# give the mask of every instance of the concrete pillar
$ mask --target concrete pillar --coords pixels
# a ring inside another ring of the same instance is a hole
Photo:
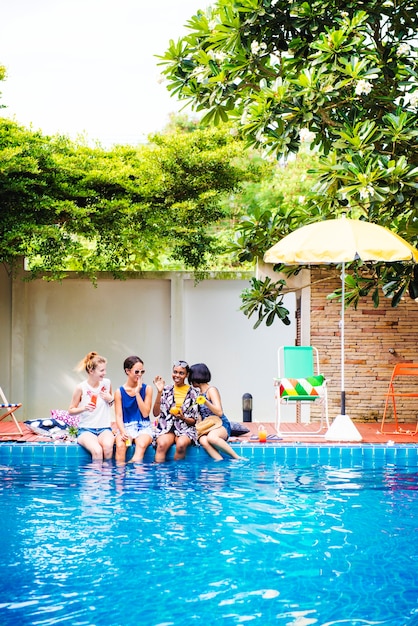
[[[177,360],[181,360],[186,358],[185,351],[186,347],[184,303],[184,280],[188,278],[188,274],[184,276],[180,273],[172,273],[170,278],[171,282],[171,359],[172,363]]]
[[[10,348],[11,352],[10,365],[10,388],[8,396],[9,402],[23,402],[23,411],[25,414],[25,407],[26,399],[25,395],[26,383],[26,368],[25,363],[26,341],[26,316],[27,294],[27,284],[23,279],[23,261],[22,266],[18,271],[12,282],[11,315],[11,325]]]

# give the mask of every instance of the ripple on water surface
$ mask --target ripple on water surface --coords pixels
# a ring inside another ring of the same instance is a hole
[[[30,624],[147,625],[151,626],[218,623],[227,624],[293,625],[380,624],[399,626],[418,623],[418,598],[416,520],[418,515],[417,474],[410,468],[376,468],[290,467],[252,463],[172,463],[153,465],[62,468],[32,465],[0,468],[0,504],[1,508],[0,559],[1,571],[0,620],[2,624]]]

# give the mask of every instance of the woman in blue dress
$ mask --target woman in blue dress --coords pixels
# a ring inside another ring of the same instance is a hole
[[[142,462],[146,451],[153,439],[153,432],[149,416],[151,411],[153,390],[151,386],[143,383],[143,376],[145,372],[144,364],[141,358],[137,356],[128,356],[124,362],[124,370],[127,376],[125,384],[115,391],[115,412],[118,431],[116,438],[116,462],[123,463],[126,459],[127,447],[133,443],[135,444],[135,450],[130,462]]]
[[[240,457],[227,442],[231,432],[230,422],[224,414],[222,406],[220,394],[217,388],[209,384],[211,380],[211,374],[205,363],[199,363],[191,366],[188,378],[189,382],[195,387],[199,389],[202,400],[198,397],[197,402],[201,418],[203,420],[212,415],[220,417],[222,421],[222,425],[209,431],[208,433],[199,437],[199,443],[205,450],[211,458],[218,461],[223,460],[222,452],[228,455],[235,460],[241,460],[246,457]]]

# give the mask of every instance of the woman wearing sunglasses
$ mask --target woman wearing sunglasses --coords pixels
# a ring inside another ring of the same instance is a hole
[[[115,391],[115,412],[118,431],[116,438],[116,462],[123,463],[126,459],[127,448],[134,442],[135,450],[130,462],[135,463],[142,462],[146,451],[153,438],[153,432],[149,417],[152,404],[152,387],[143,383],[143,376],[145,372],[144,364],[141,358],[137,356],[130,356],[125,359],[123,366],[127,377],[125,384]]]
[[[192,444],[197,444],[197,434],[195,426],[198,416],[198,407],[196,403],[197,390],[184,382],[189,373],[189,367],[186,361],[176,361],[173,366],[172,377],[174,384],[166,386],[161,376],[155,376],[154,383],[157,389],[157,394],[153,409],[154,417],[158,417],[155,462],[164,462],[169,449],[174,443],[176,446],[174,460],[180,460],[185,458],[188,447]]]

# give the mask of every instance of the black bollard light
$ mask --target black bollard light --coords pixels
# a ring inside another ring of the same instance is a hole
[[[243,422],[252,422],[252,395],[249,393],[245,393],[242,397]]]

